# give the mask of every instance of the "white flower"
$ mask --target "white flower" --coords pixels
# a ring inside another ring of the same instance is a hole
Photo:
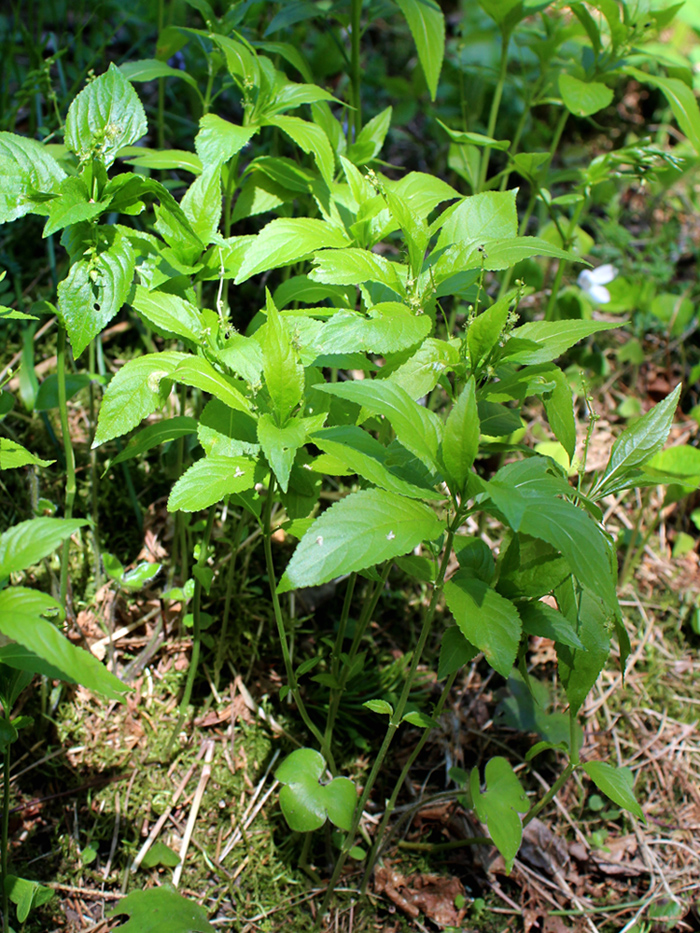
[[[593,302],[597,304],[604,304],[610,301],[611,297],[608,289],[603,286],[613,281],[618,272],[612,264],[605,264],[595,269],[582,271],[578,277],[578,285]]]

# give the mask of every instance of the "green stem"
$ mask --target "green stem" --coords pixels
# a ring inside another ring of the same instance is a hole
[[[101,582],[101,570],[99,528],[99,474],[97,468],[97,452],[92,446],[96,428],[96,419],[95,415],[96,409],[95,388],[92,376],[96,370],[96,339],[89,343],[89,360],[88,365],[91,378],[89,386],[89,415],[90,437],[90,481],[92,529],[94,556],[95,590],[99,589]]]
[[[360,890],[363,894],[380,853],[387,825],[394,811],[399,793],[409,775],[410,771],[425,745],[431,730],[426,727],[405,764],[386,805],[382,819],[376,832],[372,851],[368,859]],[[449,676],[433,713],[433,718],[437,719],[441,714],[458,672],[456,671]]]
[[[524,817],[522,823],[523,828],[529,824],[552,800],[572,775],[577,766],[572,760],[570,762],[557,780],[547,792],[528,812]]]
[[[319,914],[319,922],[327,911],[347,857],[354,843],[354,839],[365,807],[381,770],[396,732],[401,723],[419,664],[430,632],[440,596],[443,588],[444,580],[451,554],[455,530],[451,526],[448,531],[443,557],[434,586],[429,606],[426,611],[417,644],[412,657],[401,694],[389,722],[385,736],[367,780],[362,794],[358,802],[351,827],[347,835],[331,878]]]
[[[10,747],[8,743],[3,755],[3,790],[2,813],[2,851],[0,855],[0,885],[2,892],[3,933],[9,933],[9,899],[6,884],[8,869],[9,829],[10,775]],[[9,718],[8,711],[4,714]]]
[[[348,128],[348,142],[356,141],[362,128],[361,87],[360,47],[361,33],[361,22],[362,0],[352,0],[351,11],[351,76],[352,94],[354,110],[353,117],[354,139],[351,139],[350,124]]]
[[[499,75],[493,96],[486,135],[493,138],[496,127],[497,119],[507,74],[508,58],[508,51],[510,39],[510,35],[502,37],[502,43]],[[491,148],[487,146],[483,149],[480,168],[477,193],[483,190],[486,180],[490,160]]]
[[[201,574],[195,573],[195,578],[193,600],[193,640],[192,651],[185,688],[179,709],[179,716],[168,743],[168,753],[186,717],[192,694],[201,651],[201,608],[203,585],[201,581]],[[212,505],[209,509],[206,525],[200,546],[197,568],[203,570],[206,566],[211,535],[216,513],[216,505]]]
[[[64,518],[71,519],[76,493],[75,462],[68,421],[66,382],[66,332],[64,327],[59,321],[58,328],[57,365],[59,405],[60,419],[66,465],[66,480]],[[64,541],[61,551],[60,602],[67,611],[68,570],[70,543],[70,537]]]
[[[246,521],[242,514],[235,529],[231,546],[231,555],[227,575],[225,598],[223,615],[214,667],[214,685],[218,688],[221,671],[223,664],[223,658],[228,627],[235,576],[236,559]]]
[[[545,320],[552,321],[557,299],[564,273],[568,266],[567,260],[559,260],[557,271],[546,310],[545,315]],[[587,200],[584,197],[578,204],[571,218],[566,236],[562,238],[562,249],[567,250],[572,242],[576,228],[583,212]],[[557,228],[561,233],[561,229],[557,223]]]
[[[157,143],[159,149],[163,149],[165,140],[165,80],[162,76],[158,81],[157,129]],[[158,0],[158,10],[157,19],[158,37],[160,38],[164,25],[164,16],[165,0]]]
[[[289,690],[296,705],[303,722],[319,744],[323,755],[332,772],[335,773],[335,766],[330,747],[328,747],[321,732],[311,719],[299,691],[297,678],[292,663],[286,630],[277,592],[277,588],[271,544],[271,521],[274,487],[274,478],[270,476],[269,487],[267,493],[263,515],[263,539],[267,574],[274,614],[281,646]]]
[[[338,682],[340,673],[340,659],[343,649],[352,599],[357,578],[357,573],[353,571],[348,580],[331,661],[331,673],[335,681]],[[333,707],[339,703],[341,692],[340,687],[332,688],[330,692],[329,708],[324,736],[324,740],[327,747],[331,747],[333,727],[337,710]]]

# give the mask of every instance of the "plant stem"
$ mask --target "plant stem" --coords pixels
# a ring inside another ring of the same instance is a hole
[[[271,521],[274,487],[274,479],[271,474],[263,515],[263,539],[267,574],[274,615],[278,631],[289,689],[303,722],[319,744],[322,754],[334,774],[335,766],[330,747],[328,747],[321,732],[311,719],[299,691],[297,678],[292,663],[284,621],[278,596],[271,543]]]
[[[66,332],[63,324],[58,323],[57,365],[59,409],[66,467],[66,479],[64,517],[69,520],[72,516],[76,492],[75,461],[68,422],[66,380]],[[68,537],[61,547],[60,602],[67,612],[68,569],[70,541]]]
[[[185,688],[179,709],[179,716],[168,743],[167,752],[169,752],[175,738],[185,720],[192,694],[201,651],[201,606],[203,585],[201,581],[201,574],[195,573],[195,578],[193,600],[193,640],[192,651]],[[210,539],[216,513],[216,504],[209,507],[206,525],[200,546],[197,568],[203,570],[206,566]]]
[[[390,720],[385,736],[357,805],[350,830],[347,835],[331,878],[318,916],[320,921],[327,911],[336,886],[355,837],[363,812],[397,730],[402,721],[415,676],[431,627],[444,582],[445,575],[451,554],[455,530],[451,527],[448,531],[443,557],[434,586],[430,602],[425,614],[419,637],[399,700]]]
[[[399,793],[426,742],[431,729],[425,728],[419,740],[405,764],[386,805],[382,819],[376,832],[373,848],[368,859],[360,890],[363,894],[380,853],[383,840],[389,820],[394,811]],[[449,676],[433,713],[433,718],[438,718],[441,714],[458,672],[457,670]]]
[[[353,116],[353,125],[354,131],[352,135],[348,124],[348,142],[356,141],[362,127],[361,88],[360,48],[361,32],[361,22],[362,0],[352,0],[351,9],[351,80],[354,111]]]
[[[222,668],[225,643],[228,627],[235,575],[236,561],[243,531],[245,527],[245,519],[243,513],[237,523],[231,544],[231,556],[228,567],[222,624],[219,636],[214,668],[214,683],[217,689]]]
[[[497,119],[507,74],[508,58],[508,51],[510,39],[510,35],[502,37],[502,43],[499,75],[493,96],[486,135],[492,138],[496,128]],[[478,180],[478,187],[476,193],[481,192],[485,184],[490,160],[491,148],[487,146],[483,149]]]
[[[2,812],[2,837],[1,841],[2,849],[0,856],[0,884],[2,892],[3,933],[9,933],[9,899],[6,884],[8,869],[9,827],[10,773],[10,746],[8,742],[3,755],[3,789]],[[5,710],[5,714],[9,719],[9,713]]]
[[[340,659],[343,649],[351,603],[357,578],[357,573],[353,571],[348,580],[345,596],[331,661],[331,673],[335,681],[339,682],[340,668]],[[327,747],[331,746],[333,727],[341,693],[340,682],[339,686],[331,689],[324,739]]]
[[[532,807],[524,817],[522,823],[523,828],[529,824],[551,801],[568,780],[576,768],[576,764],[572,761],[570,761],[558,779],[541,799],[541,800]]]

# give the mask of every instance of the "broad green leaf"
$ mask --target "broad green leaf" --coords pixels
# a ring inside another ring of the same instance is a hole
[[[571,572],[569,565],[554,547],[541,539],[519,534],[515,534],[499,556],[499,574],[496,588],[505,596],[511,599],[526,597],[538,599],[542,596],[551,593]]]
[[[469,353],[469,360],[471,371],[475,372],[488,357],[491,352],[497,345],[504,331],[508,318],[510,306],[513,296],[510,292],[476,317],[467,329],[467,346]]]
[[[499,594],[483,581],[460,569],[445,585],[445,600],[461,632],[470,643],[483,652],[487,661],[498,673],[507,678],[512,670],[521,636],[521,621],[515,606],[507,599]]]
[[[196,419],[188,416],[178,416],[160,421],[145,428],[132,437],[122,451],[110,461],[112,465],[140,456],[153,448],[162,444],[197,432],[198,423]]]
[[[524,365],[550,362],[556,359],[581,340],[593,334],[616,327],[614,323],[599,321],[565,320],[555,322],[541,321],[529,322],[512,330],[511,339],[504,349],[503,358]],[[521,340],[537,344],[536,348],[529,346],[524,348],[519,345]]]
[[[486,824],[490,837],[505,860],[507,872],[511,868],[522,839],[522,824],[519,814],[529,811],[529,803],[524,790],[510,763],[504,757],[496,756],[487,762],[485,770],[486,791],[482,793],[479,787],[478,767],[471,771],[470,787],[476,813],[480,820]]]
[[[245,397],[235,383],[243,387],[243,383],[220,373],[203,357],[184,356],[171,373],[169,378],[176,382],[198,388],[210,394],[232,408],[242,411],[248,411],[252,408],[250,401]]]
[[[388,491],[418,499],[435,499],[444,497],[432,489],[420,487],[406,481],[391,471],[385,464],[389,452],[384,446],[367,432],[353,425],[344,425],[331,427],[315,433],[311,439],[314,444],[327,453],[331,455],[350,473],[355,473],[374,484]]]
[[[596,81],[586,82],[566,73],[562,72],[558,77],[559,90],[566,108],[573,114],[580,117],[592,115],[609,106],[613,99],[613,91],[604,84]]]
[[[67,276],[58,285],[59,311],[60,317],[67,331],[75,358],[79,357],[90,342],[114,317],[127,299],[132,283],[135,266],[135,255],[129,240],[113,226],[101,226],[95,233],[97,244],[88,256],[72,263]]]
[[[284,115],[276,115],[265,119],[266,124],[278,127],[296,143],[305,153],[313,155],[321,175],[329,188],[332,186],[335,164],[334,156],[327,136],[321,127],[297,117]]]
[[[116,374],[108,385],[100,407],[97,429],[93,447],[97,447],[109,440],[127,433],[157,409],[162,393],[160,384],[163,379],[169,379],[179,363],[187,359],[185,354],[173,350],[136,358],[126,363]]]
[[[347,236],[343,230],[320,219],[308,218],[276,218],[268,223],[255,238],[247,250],[242,265],[235,279],[235,284],[240,284],[260,272],[297,262],[309,256],[315,251],[324,247],[339,248],[348,244]]]
[[[313,82],[313,74],[304,56],[295,45],[287,42],[252,42],[256,49],[260,49],[272,55],[279,55],[292,65],[307,82]],[[317,15],[317,10],[312,4],[308,4],[313,8],[313,16]],[[286,4],[287,7],[296,6],[294,2]],[[269,27],[264,34],[267,35],[271,33]],[[284,11],[281,11],[273,18],[275,19]]]
[[[348,160],[356,165],[363,165],[375,158],[381,150],[391,123],[392,113],[392,107],[387,107],[364,125],[357,137],[348,149]]]
[[[278,588],[280,593],[298,587],[319,585],[342,574],[365,569],[411,551],[424,540],[435,540],[445,528],[429,506],[384,490],[370,489],[351,494],[333,505],[314,522],[297,547]]]
[[[550,426],[555,436],[566,452],[571,463],[574,457],[576,442],[576,428],[573,404],[573,394],[569,382],[561,370],[555,369],[546,375],[556,383],[554,389],[542,396]]]
[[[263,350],[259,341],[252,337],[246,337],[241,334],[234,333],[229,336],[224,347],[216,351],[216,359],[222,363],[236,375],[241,377],[252,386],[257,386],[262,382],[263,364]]]
[[[196,151],[203,165],[217,166],[228,161],[245,147],[258,130],[257,125],[241,126],[232,123],[214,114],[206,114],[200,119],[199,130],[194,142]]]
[[[626,428],[614,443],[608,462],[602,476],[598,479],[590,494],[592,498],[599,498],[616,490],[627,475],[644,464],[664,446],[673,422],[681,389],[680,383],[669,395],[641,418]]]
[[[267,319],[263,336],[263,371],[265,382],[275,410],[281,422],[285,420],[301,401],[304,391],[304,370],[281,315],[276,308],[268,292],[267,297]]]
[[[279,427],[272,415],[264,413],[259,416],[257,428],[258,438],[261,448],[276,477],[283,492],[288,492],[289,476],[298,450],[307,440],[307,419],[291,419],[283,427]]]
[[[0,580],[36,564],[42,559],[50,554],[67,538],[88,523],[84,520],[70,520],[47,517],[41,517],[22,522],[11,527],[0,536]]]
[[[62,611],[59,602],[40,592],[22,587],[13,587],[0,592],[0,632],[38,655],[61,672],[70,680],[110,699],[123,701],[123,695],[129,688],[113,675],[89,652],[75,646],[62,635],[55,625],[43,619],[42,615],[49,613],[55,614]]]
[[[433,0],[395,0],[407,21],[415,43],[420,61],[432,99],[436,98],[438,83],[443,60],[445,41],[445,19],[438,3]]]
[[[666,97],[681,130],[692,144],[696,152],[700,152],[700,112],[694,90],[679,79],[663,75],[651,74],[629,66],[624,69],[626,73],[637,80],[643,85],[650,85],[661,90]]]
[[[460,567],[470,575],[479,578],[489,585],[493,580],[495,571],[494,558],[490,548],[480,537],[472,536],[467,536],[456,534],[453,543],[453,548]]]
[[[147,131],[147,122],[143,107],[131,84],[112,62],[108,70],[88,84],[72,102],[66,118],[65,131],[65,143],[83,162],[94,156],[109,167],[122,147],[135,144]]]
[[[305,104],[313,104],[323,101],[339,102],[331,93],[312,83],[301,84],[289,81],[277,88],[273,102],[266,107],[265,114],[266,118],[281,112],[297,108]]]
[[[468,642],[457,625],[453,625],[446,629],[441,641],[437,679],[441,680],[460,669],[475,658],[480,651]]]
[[[256,419],[250,414],[232,409],[216,399],[212,399],[206,405],[200,416],[197,431],[199,442],[207,454],[234,457],[244,455],[257,457],[259,450]]]
[[[561,611],[570,621],[585,650],[576,649],[560,642],[556,643],[559,679],[564,687],[573,715],[579,710],[603,669],[610,651],[610,614],[606,611],[597,591],[578,586],[569,577],[554,591]]]
[[[403,283],[407,268],[370,251],[357,248],[323,250],[314,256],[314,267],[309,274],[309,279],[322,283],[340,285],[357,285],[369,282],[380,282],[400,295],[404,293]]]
[[[466,144],[504,151],[508,150],[511,145],[511,140],[497,140],[479,133],[460,131],[453,130],[440,120],[438,118],[437,122],[447,133],[453,142],[462,145]]]
[[[180,170],[188,171],[196,175],[200,174],[203,169],[202,162],[196,154],[188,151],[172,149],[164,150],[155,150],[139,147],[128,147],[120,151],[119,157],[125,159],[130,165],[159,171]]]
[[[226,496],[252,488],[256,481],[255,461],[242,457],[209,456],[203,458],[192,465],[174,485],[168,499],[168,510],[172,512],[179,510],[189,512],[200,511],[222,500]]]
[[[634,782],[634,773],[627,767],[615,767],[607,762],[597,761],[588,761],[583,764],[583,769],[593,781],[599,789],[615,803],[645,822],[645,816],[634,794],[633,786]]]
[[[204,245],[209,245],[215,237],[218,230],[222,209],[221,171],[219,163],[206,166],[202,174],[195,178],[181,200],[181,207],[195,234]]]
[[[138,284],[130,303],[134,309],[143,315],[147,321],[159,330],[185,338],[195,344],[199,342],[202,333],[203,325],[201,315],[195,305],[177,295],[166,292],[155,290],[150,291]]]
[[[176,77],[183,80],[194,88],[198,88],[195,78],[186,71],[172,67],[165,62],[157,59],[142,59],[125,63],[119,66],[119,70],[126,79],[132,82],[148,82],[167,77]]]
[[[383,302],[370,308],[366,315],[353,311],[340,310],[333,314],[329,321],[321,325],[301,315],[286,312],[285,317],[291,329],[297,331],[301,339],[305,362],[313,363],[317,357],[362,352],[385,354],[410,349],[424,342],[432,327],[432,321],[428,315],[416,315],[400,302]],[[402,379],[387,380],[400,386]],[[367,368],[365,365],[352,368]]]
[[[48,218],[42,234],[44,238],[69,225],[91,220],[108,208],[111,198],[106,198],[97,202],[92,198],[84,181],[81,177],[70,176],[61,181],[59,187],[56,198],[46,203],[46,211]]]
[[[380,715],[385,715],[392,716],[394,711],[392,705],[385,700],[377,699],[372,699],[364,702],[362,705],[371,711]]]
[[[314,388],[355,403],[364,407],[373,414],[386,417],[390,423],[400,443],[422,462],[431,469],[436,468],[438,446],[441,436],[442,426],[438,418],[433,412],[414,401],[405,390],[384,380],[363,380],[359,381],[319,385]]]
[[[34,465],[44,467],[48,466],[55,462],[54,460],[44,460],[33,454],[18,443],[7,438],[2,437],[0,440],[0,470],[4,470],[18,468],[28,465]]]
[[[517,411],[496,403],[479,399],[478,404],[478,413],[480,421],[482,436],[496,438],[507,436],[523,427],[523,423]]]
[[[215,928],[208,922],[205,910],[196,903],[186,898],[167,885],[141,891],[136,890],[120,901],[110,912],[109,917],[129,916],[129,921],[118,927],[119,933],[216,933]]]
[[[427,395],[434,389],[441,377],[445,375],[459,363],[459,349],[456,341],[451,343],[444,340],[427,338],[409,359],[390,374],[387,380],[406,389],[411,397],[417,400]],[[421,322],[421,317],[412,315],[409,321]]]
[[[31,212],[46,213],[46,204],[38,203],[33,196],[38,193],[44,195],[58,193],[61,181],[66,177],[65,172],[42,144],[34,140],[7,132],[0,132],[0,173],[2,177],[2,184],[0,188],[0,224],[14,220]]]
[[[479,449],[479,439],[481,431],[475,392],[475,381],[472,376],[467,382],[462,392],[452,408],[445,424],[442,446],[442,459],[449,477],[455,484],[455,491],[461,491],[464,487]]]
[[[45,411],[54,409],[59,407],[58,383],[58,375],[54,373],[45,378],[39,387],[34,406],[34,411]],[[91,376],[87,373],[69,373],[65,377],[66,397],[68,401],[84,388],[91,384]]]
[[[17,920],[23,924],[33,908],[48,902],[56,894],[52,889],[44,886],[33,880],[29,880],[8,874],[5,880],[5,889],[10,900],[17,906]]]
[[[561,613],[545,603],[538,601],[518,603],[518,609],[522,622],[524,632],[529,635],[548,638],[555,642],[585,651],[585,647],[577,635],[570,621]]]
[[[353,782],[344,777],[337,777],[325,785],[318,783],[326,767],[323,757],[314,749],[302,748],[291,753],[276,770],[275,777],[284,786],[280,792],[280,805],[288,825],[293,831],[308,832],[321,827],[327,818],[340,829],[349,831],[357,802],[357,795]]]
[[[516,239],[518,231],[518,221],[515,200],[517,189],[501,192],[485,192],[466,198],[459,204],[448,209],[448,215],[442,226],[437,245],[438,250],[451,244],[474,245],[486,240]]]

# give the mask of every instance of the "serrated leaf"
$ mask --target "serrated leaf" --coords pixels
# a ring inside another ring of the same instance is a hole
[[[2,176],[2,184],[0,188],[0,224],[14,220],[31,212],[46,213],[46,204],[37,203],[33,196],[37,193],[45,195],[58,193],[61,181],[66,177],[65,172],[42,144],[34,140],[7,132],[0,132],[0,172]]]
[[[387,107],[364,125],[354,142],[350,146],[348,150],[348,158],[351,164],[358,165],[363,165],[375,158],[380,152],[390,126],[392,115],[392,107]]]
[[[242,393],[235,383],[243,387],[243,383],[219,372],[204,357],[184,356],[173,370],[169,378],[176,382],[198,388],[209,393],[214,397],[233,409],[246,412],[251,410],[251,403]]]
[[[307,430],[306,419],[294,419],[287,422],[283,427],[279,427],[271,415],[264,413],[259,416],[257,427],[258,439],[262,450],[284,494],[288,491],[290,473],[298,450],[306,442]]]
[[[168,499],[168,510],[172,512],[178,510],[190,512],[202,510],[220,501],[226,496],[252,488],[256,481],[255,461],[242,457],[208,456],[194,463],[174,485]]]
[[[214,114],[205,114],[200,120],[198,132],[194,142],[196,152],[204,165],[216,166],[228,161],[245,147],[258,130],[257,126],[240,126],[232,123]]]
[[[483,652],[490,666],[504,677],[508,677],[514,664],[521,636],[521,620],[513,603],[499,594],[483,581],[460,569],[445,585],[445,600],[461,632],[470,643]]]
[[[119,933],[216,933],[215,928],[208,922],[206,912],[196,903],[186,898],[166,885],[142,891],[134,891],[118,902],[117,906],[110,911],[110,917],[128,916],[130,920],[118,927]]]
[[[583,764],[583,769],[595,783],[598,788],[614,802],[645,822],[645,816],[633,792],[634,774],[630,769],[625,767],[615,767],[606,762],[596,761],[590,761]]]
[[[321,175],[329,188],[332,186],[335,163],[333,152],[327,136],[321,127],[297,117],[284,115],[277,115],[265,118],[265,124],[278,127],[296,143],[305,153],[313,155]]]
[[[127,433],[158,408],[161,393],[160,384],[162,380],[170,378],[179,363],[187,359],[185,354],[173,350],[136,358],[126,363],[113,377],[106,390],[100,409],[96,434],[93,447],[97,447],[109,440]]]
[[[135,255],[129,240],[113,226],[109,227],[99,227],[96,234],[97,244],[93,255],[73,262],[67,276],[58,285],[59,313],[68,335],[75,358],[80,356],[91,341],[119,311],[129,295],[135,268]]]
[[[439,662],[437,678],[441,680],[460,669],[475,658],[479,652],[477,648],[470,644],[456,624],[446,629],[442,639],[440,649]]]
[[[341,574],[365,569],[412,550],[423,540],[435,540],[444,530],[443,524],[428,506],[384,490],[371,489],[354,493],[334,504],[315,521],[297,547],[278,588],[281,593],[301,586],[312,586],[326,582]]]
[[[193,231],[204,246],[209,245],[215,238],[221,217],[222,207],[221,170],[220,164],[206,166],[202,174],[195,178],[185,193],[180,203],[183,211],[190,223]]]
[[[408,268],[392,262],[384,257],[367,250],[351,247],[344,249],[329,249],[317,254],[314,258],[314,267],[309,274],[309,279],[321,283],[341,285],[356,285],[368,282],[378,282],[384,284],[401,296],[404,291],[402,279]]]
[[[108,208],[111,198],[96,201],[92,198],[84,181],[81,177],[70,176],[61,181],[57,193],[57,197],[46,203],[46,211],[48,218],[42,234],[44,238],[69,225],[91,220]]]
[[[470,377],[448,416],[445,426],[441,449],[443,462],[450,478],[455,485],[456,490],[460,490],[464,487],[479,449],[479,439],[481,430],[477,407],[474,377]]]
[[[296,407],[302,399],[304,391],[304,370],[281,315],[276,308],[268,292],[266,309],[267,317],[263,338],[263,372],[266,385],[276,413],[282,423]]]
[[[469,360],[472,373],[480,366],[496,346],[503,332],[508,318],[512,295],[508,294],[476,317],[467,329],[467,345],[469,353]]]
[[[197,344],[202,334],[203,324],[200,313],[195,305],[177,295],[157,290],[149,290],[138,284],[130,303],[132,307],[144,316],[146,320],[161,331],[179,336]]]
[[[41,517],[22,522],[11,527],[0,536],[0,579],[9,577],[11,573],[16,573],[36,564],[51,553],[67,538],[88,523],[84,520]]]
[[[458,205],[448,208],[447,218],[443,223],[437,246],[440,249],[451,244],[466,246],[475,245],[487,240],[508,240],[517,238],[518,223],[515,199],[517,191],[513,189],[505,192],[485,192],[465,198]]]
[[[671,428],[680,396],[680,383],[663,401],[659,403],[636,422],[626,428],[614,443],[608,462],[602,476],[598,479],[590,495],[594,498],[601,498],[624,481],[626,475],[644,464],[663,447]]]
[[[0,439],[0,470],[19,468],[28,465],[34,465],[44,467],[48,466],[55,462],[54,460],[44,460],[33,454],[17,442],[4,437]]]
[[[39,656],[61,672],[64,677],[112,700],[124,701],[123,695],[129,688],[113,675],[89,652],[75,646],[50,622],[45,621],[41,616],[46,613],[62,613],[60,605],[56,600],[40,592],[22,587],[12,587],[0,592],[0,633],[22,645]]]
[[[72,102],[67,115],[65,127],[65,144],[83,161],[92,156],[98,158],[109,168],[119,149],[136,143],[147,131],[147,123],[144,110],[138,96],[129,81],[112,62],[107,72],[90,82]]]
[[[510,362],[516,362],[524,365],[545,363],[555,360],[581,340],[593,334],[617,327],[614,323],[598,321],[566,320],[553,322],[541,321],[529,322],[512,330],[511,335],[513,351],[509,351],[509,343],[505,346],[503,356]],[[518,348],[518,344],[521,339],[538,344],[536,348]]]
[[[240,284],[259,272],[291,264],[311,255],[314,251],[326,247],[344,247],[348,242],[347,236],[343,230],[320,219],[308,218],[276,218],[268,223],[255,238],[246,251],[244,260],[235,279],[235,284]]]
[[[164,61],[156,59],[142,59],[125,63],[119,66],[119,70],[127,80],[134,82],[147,82],[167,77],[177,77],[197,89],[197,82],[189,73],[178,68],[173,68]]]
[[[160,421],[145,428],[137,434],[130,438],[126,446],[116,457],[111,460],[112,465],[139,456],[155,447],[165,443],[197,432],[198,423],[196,419],[188,416],[176,416],[176,417]]]
[[[413,37],[432,100],[436,98],[438,83],[443,60],[445,40],[445,19],[438,3],[433,0],[396,0],[407,21]]]
[[[557,643],[584,650],[585,648],[569,620],[561,612],[542,602],[519,602],[518,609],[522,621],[523,631],[529,635],[548,638]]]

